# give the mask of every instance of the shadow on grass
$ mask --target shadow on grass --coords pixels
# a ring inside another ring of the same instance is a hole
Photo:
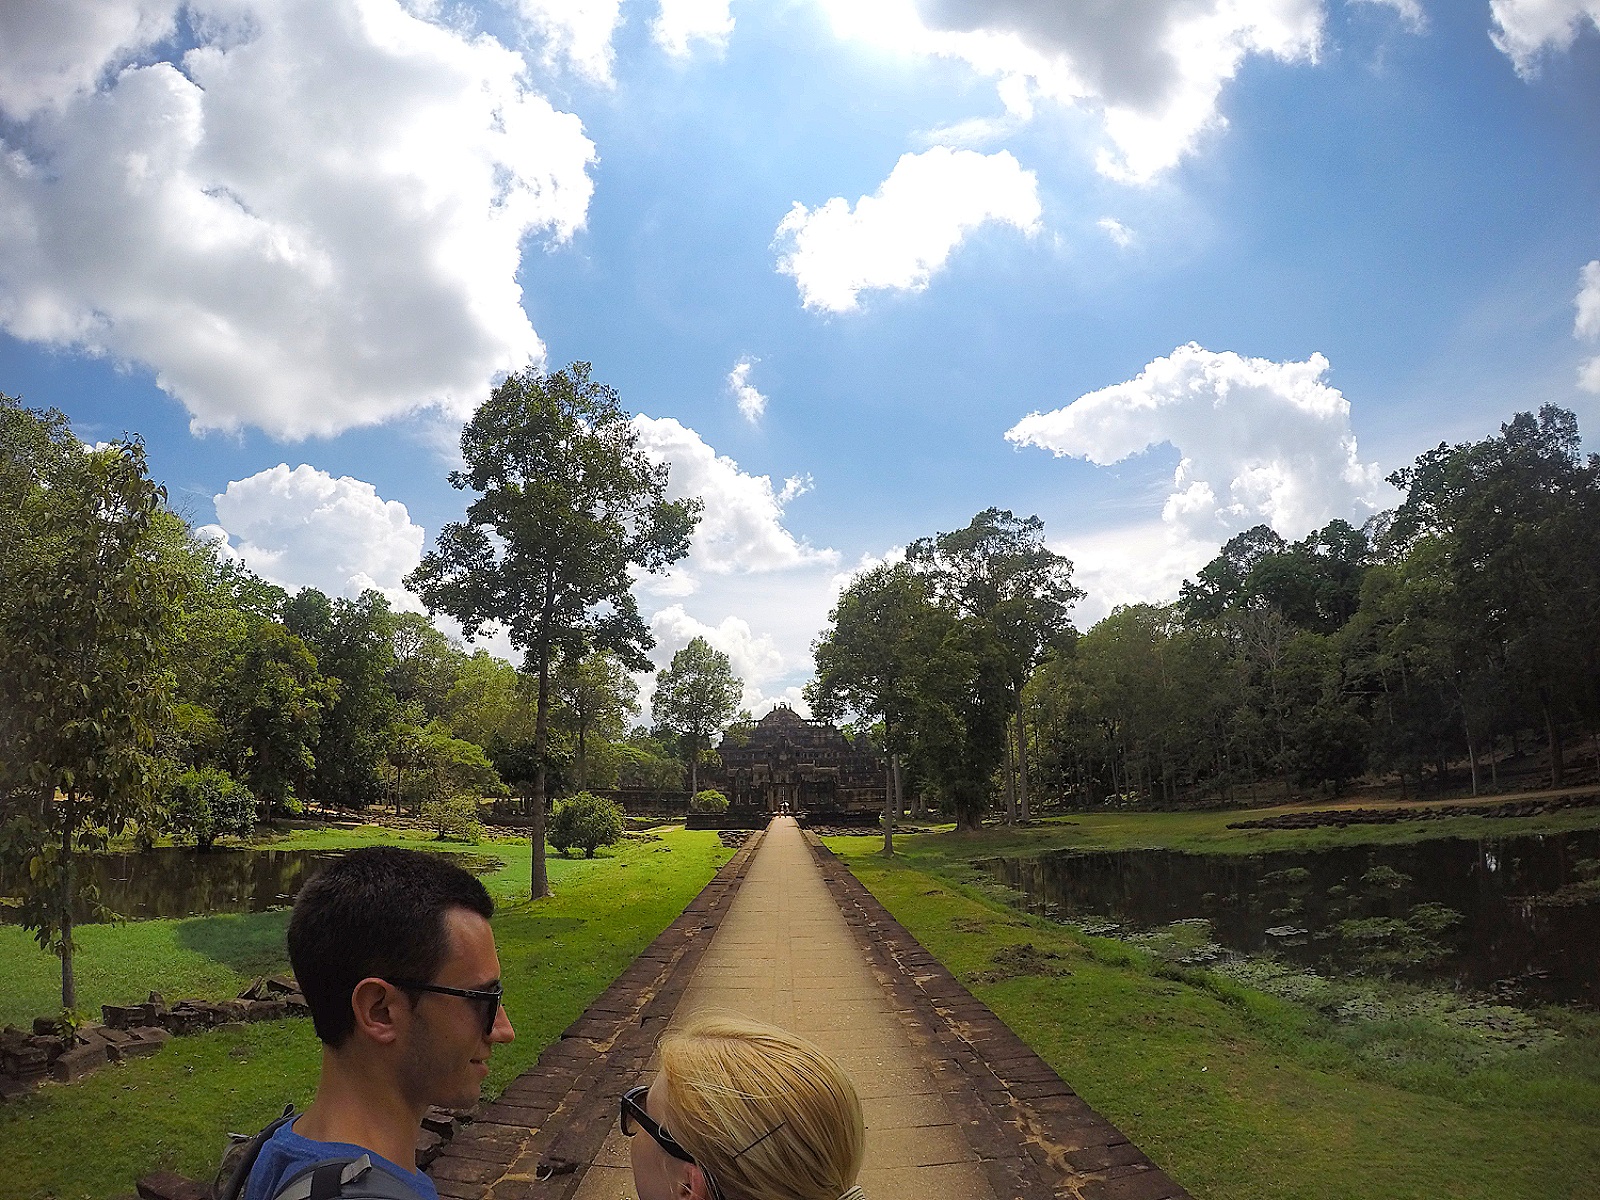
[[[287,964],[286,932],[290,914],[288,908],[259,913],[239,914],[222,914],[183,921],[176,926],[174,933],[176,943],[183,948],[226,966],[243,975],[263,974],[283,970]]]

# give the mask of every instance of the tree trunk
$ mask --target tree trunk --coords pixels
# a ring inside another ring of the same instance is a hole
[[[1017,798],[1015,764],[1011,735],[1008,728],[1005,740],[1004,769],[1006,821],[1007,825],[1015,825],[1017,817]]]
[[[531,867],[531,899],[537,900],[551,895],[546,864],[546,824],[547,790],[546,749],[548,733],[548,708],[550,647],[548,637],[543,637],[539,649],[534,752],[535,756],[530,835]],[[547,613],[552,604],[546,602]]]
[[[1475,745],[1469,728],[1464,721],[1471,776],[1471,793],[1473,797],[1477,797],[1479,790],[1479,771]]]
[[[61,934],[59,950],[61,965],[61,993],[63,1010],[76,1010],[77,1002],[73,940],[74,928],[72,911],[75,892],[74,834],[76,821],[77,793],[69,790],[63,833],[63,868],[65,877],[64,900],[60,918]]]
[[[1548,701],[1541,690],[1540,700],[1545,723],[1550,754],[1550,787],[1559,788],[1562,784],[1564,773],[1564,766],[1560,736],[1553,719]]]
[[[1016,720],[1016,731],[1018,747],[1018,795],[1020,820],[1025,823],[1031,819],[1029,792],[1026,727],[1023,709],[1019,702]]]
[[[890,755],[890,767],[893,786],[896,814],[903,815],[906,811],[903,789],[903,781],[900,760],[898,755]],[[1600,750],[1600,738],[1597,738],[1597,750]],[[1599,757],[1596,763],[1600,763]]]
[[[577,730],[578,745],[577,750],[577,772],[579,789],[587,791],[586,732],[586,721],[580,719]]]
[[[690,753],[690,801],[698,794],[698,738],[691,740]]]
[[[883,845],[882,854],[886,856],[894,856],[893,835],[895,820],[895,794],[892,761],[885,767],[885,801],[882,815],[883,837]]]

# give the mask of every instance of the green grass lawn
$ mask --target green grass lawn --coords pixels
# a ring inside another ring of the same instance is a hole
[[[0,1108],[0,1200],[99,1200],[131,1191],[136,1176],[159,1166],[208,1179],[228,1133],[258,1130],[290,1100],[304,1106],[314,1089],[319,1051],[309,1020],[289,1020],[177,1040],[153,1057],[110,1067],[71,1087],[47,1085],[31,1096]],[[527,903],[529,868],[527,842],[487,843],[465,849],[504,858],[506,867],[485,879],[499,906],[494,923],[515,1042],[497,1049],[484,1095],[498,1095],[667,926],[729,856],[713,833],[676,829],[654,841],[629,843],[592,860],[550,858],[553,899]],[[170,998],[232,995],[254,974],[287,966],[281,942],[287,912],[85,928],[79,968],[85,1003],[138,1000],[158,986]],[[25,936],[0,940],[0,959],[9,980],[24,980],[33,992],[15,1005],[27,1016],[57,1008],[55,962]],[[303,832],[273,843],[280,848],[329,848],[389,842],[429,845],[385,831],[366,829],[350,832]],[[13,990],[8,981],[4,1004],[13,1007]]]
[[[828,839],[857,875],[902,923],[1094,1106],[1201,1200],[1459,1197],[1538,1200],[1600,1196],[1600,1018],[1553,1009],[1536,1015],[1561,1035],[1526,1051],[1495,1044],[1471,1030],[1448,1032],[1423,1020],[1372,1022],[1362,1029],[1204,972],[1174,969],[1139,951],[1021,914],[965,881],[967,858],[1070,837],[1094,844],[1151,845],[1157,835],[1194,850],[1228,840],[1216,815],[1096,818],[1040,835],[1029,832],[896,839],[906,855],[884,861],[876,838]],[[1033,946],[1021,956],[1006,947]]]

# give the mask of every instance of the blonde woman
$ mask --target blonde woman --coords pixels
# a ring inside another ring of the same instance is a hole
[[[862,1112],[856,1089],[836,1063],[810,1042],[778,1028],[739,1017],[711,1016],[696,1018],[664,1040],[660,1049],[661,1069],[651,1084],[630,1090],[621,1100],[621,1129],[630,1139],[630,1155],[638,1200],[865,1200],[856,1182],[866,1148]]]

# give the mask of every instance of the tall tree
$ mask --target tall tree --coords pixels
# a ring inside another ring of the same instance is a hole
[[[625,735],[627,718],[638,715],[638,684],[615,656],[604,652],[594,652],[580,658],[564,656],[554,671],[554,684],[559,701],[560,722],[575,740],[575,781],[579,791],[590,788],[590,756],[596,736],[608,742],[618,741]]]
[[[161,552],[152,531],[166,495],[147,475],[144,447],[134,438],[92,450],[73,443],[59,414],[32,414],[0,396],[4,458],[0,476],[8,504],[0,520],[0,649],[0,855],[19,864],[26,889],[20,916],[41,944],[60,956],[62,1005],[70,1011],[78,1004],[74,964],[74,907],[81,896],[75,861],[82,850],[96,848],[131,819],[146,818],[156,799],[159,772],[152,753],[158,731],[169,720],[171,635],[182,576]]]
[[[894,784],[897,777],[896,761],[906,749],[913,703],[912,684],[919,663],[931,652],[929,637],[934,631],[932,596],[928,578],[904,563],[881,565],[861,574],[846,588],[830,615],[830,626],[813,646],[816,676],[804,693],[816,716],[834,720],[846,714],[883,723],[885,748],[891,760],[891,775],[886,784],[884,823],[884,854],[893,854],[893,819],[900,807]]]
[[[698,791],[698,761],[702,749],[709,747],[713,736],[725,729],[737,714],[743,684],[733,673],[728,655],[714,649],[702,637],[694,637],[687,646],[675,653],[669,666],[659,671],[652,699],[652,711],[657,724],[679,736],[689,764],[691,796]]]
[[[1022,691],[1031,673],[1052,647],[1073,636],[1068,611],[1085,593],[1071,583],[1073,563],[1044,546],[1042,521],[1036,516],[1018,517],[1006,509],[991,508],[977,514],[965,528],[916,540],[907,548],[907,561],[930,577],[937,596],[970,618],[988,623],[993,639],[1004,649],[1011,686],[1010,711],[1015,718],[1019,776],[1018,811],[1009,812],[1010,818],[1029,818],[1027,740],[1023,722]]]
[[[532,785],[532,887],[535,898],[549,894],[544,847],[551,666],[559,655],[583,656],[592,650],[609,651],[630,669],[645,670],[654,640],[641,619],[631,589],[634,571],[659,572],[686,555],[701,505],[698,499],[667,501],[668,467],[648,459],[614,389],[591,379],[589,363],[575,363],[553,374],[517,372],[500,384],[463,430],[461,446],[467,469],[450,474],[452,486],[476,493],[464,521],[447,524],[433,549],[407,580],[431,611],[452,615],[472,637],[490,623],[503,624],[537,682]]]
[[[356,599],[331,599],[316,589],[306,588],[288,601],[283,612],[284,625],[310,647],[324,676],[337,682],[337,696],[322,715],[312,792],[325,808],[330,803],[343,808],[358,808],[380,797],[382,786],[380,768],[392,739],[391,728],[398,716],[398,704],[388,678],[396,665],[392,641],[393,617],[386,597],[369,588]]]

